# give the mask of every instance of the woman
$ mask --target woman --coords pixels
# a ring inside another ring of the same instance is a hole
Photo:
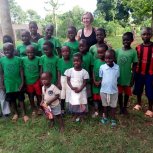
[[[92,27],[92,23],[94,19],[92,14],[91,12],[87,12],[85,13],[84,13],[82,17],[82,21],[84,25],[84,28],[79,30],[77,34],[77,40],[84,39],[88,40],[87,41],[87,42],[89,49],[92,45],[96,44],[97,40],[96,42],[96,37],[95,28]]]

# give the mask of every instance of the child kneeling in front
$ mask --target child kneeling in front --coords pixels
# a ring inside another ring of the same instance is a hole
[[[54,117],[56,117],[59,123],[60,128],[60,132],[63,132],[64,130],[64,125],[63,120],[61,114],[61,109],[59,97],[60,97],[60,90],[53,84],[51,84],[51,77],[52,79],[51,73],[47,72],[43,72],[45,73],[42,73],[41,78],[42,86],[43,84],[42,91],[42,100],[41,105],[43,110],[44,110],[46,117],[50,120],[51,124],[50,127],[53,127],[54,123]]]
[[[114,63],[115,56],[115,52],[112,50],[107,50],[105,54],[105,60],[106,64],[102,65],[101,66],[99,72],[99,77],[103,78],[102,79],[101,85],[100,94],[102,101],[102,103],[104,111],[102,121],[101,119],[102,124],[104,124],[108,123],[107,109],[109,105],[110,109],[111,125],[112,127],[116,126],[115,114],[115,110],[117,106],[118,97],[118,93],[117,82],[119,75],[119,67],[118,65]]]

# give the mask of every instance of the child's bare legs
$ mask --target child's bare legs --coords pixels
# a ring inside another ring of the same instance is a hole
[[[125,115],[128,114],[127,107],[128,102],[129,98],[129,96],[125,94],[124,97],[124,105],[123,110]]]
[[[41,95],[37,95],[36,93],[37,103],[38,110],[37,114],[40,115],[42,114],[42,110],[40,106],[41,100],[42,100],[42,96]]]
[[[148,110],[153,111],[153,100],[148,100],[149,106],[148,105]]]
[[[119,104],[120,110],[120,114],[123,114],[124,113],[123,108],[123,94],[121,92],[118,97]]]
[[[110,115],[112,120],[115,120],[116,108],[111,107],[111,114]]]
[[[32,111],[32,115],[36,115],[36,109],[34,101],[34,93],[28,93],[28,95],[31,107]]]
[[[60,132],[63,132],[64,130],[64,124],[61,114],[57,115],[56,116],[59,124]]]
[[[65,99],[61,99],[61,108],[62,114],[64,114],[65,108]]]
[[[141,106],[141,99],[142,95],[137,95],[137,104]]]
[[[94,101],[94,112],[93,117],[94,117],[98,116],[99,112],[99,101]]]
[[[12,120],[15,121],[18,119],[18,115],[17,106],[16,99],[15,101],[11,101],[11,104],[13,111],[14,114]]]

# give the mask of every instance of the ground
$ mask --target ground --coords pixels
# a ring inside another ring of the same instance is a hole
[[[134,96],[132,96],[129,102],[129,110],[130,114],[127,116],[120,116],[117,111],[118,126],[113,129],[110,126],[110,124],[106,125],[102,125],[100,122],[100,117],[93,120],[90,116],[82,123],[72,123],[70,116],[66,116],[64,119],[65,123],[65,131],[63,134],[59,133],[57,124],[56,123],[55,128],[51,129],[48,128],[48,123],[44,117],[31,118],[29,122],[24,124],[21,117],[17,123],[12,123],[11,118],[6,119],[1,117],[0,122],[0,153],[153,153],[153,118],[151,119],[144,116],[144,112],[146,111],[147,107],[147,102],[145,97],[143,94],[143,108],[141,112],[133,111],[132,109],[136,100]],[[115,49],[121,46],[121,37],[115,38],[108,38],[108,42],[110,42]],[[141,41],[139,39],[134,42],[134,46]],[[26,102],[28,106],[28,101],[26,101]],[[30,111],[28,111],[28,112],[30,116]]]

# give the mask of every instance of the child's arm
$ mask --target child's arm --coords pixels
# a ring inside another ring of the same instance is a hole
[[[61,74],[58,70],[58,83],[57,87],[61,90],[62,89],[61,82]]]
[[[94,71],[92,74],[93,82],[93,84],[98,87],[100,85],[101,81],[100,79],[100,81],[96,81],[95,78]]]
[[[59,99],[59,95],[60,96],[58,93],[56,96],[55,94],[55,97],[50,101],[45,104],[50,105],[52,104],[50,103],[52,103],[58,99]]]
[[[75,90],[76,88],[72,86],[71,82],[70,81],[70,77],[67,77],[67,82],[69,86],[72,90]]]
[[[42,64],[40,67],[40,77],[43,71]]]
[[[59,47],[56,48],[59,58],[61,58],[62,57],[61,52],[61,48]]]
[[[81,87],[80,88],[76,88],[75,91],[75,93],[77,93],[81,92],[86,85],[87,81],[87,79],[83,79],[83,83]]]
[[[20,69],[21,81],[22,81],[20,87],[19,86],[19,91],[21,91],[23,87],[24,83],[24,77],[23,68],[21,66]]]
[[[132,69],[132,75],[130,85],[133,86],[134,84],[134,74],[136,71],[137,62],[135,62],[134,64],[133,62]]]

